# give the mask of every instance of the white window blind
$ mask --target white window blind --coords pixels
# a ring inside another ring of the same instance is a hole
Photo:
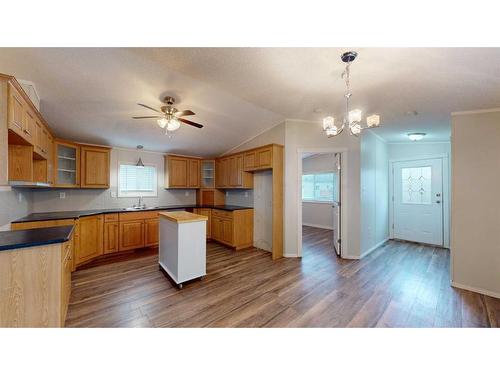
[[[152,166],[137,167],[136,165],[124,164],[120,164],[119,173],[119,196],[124,197],[155,196],[157,196],[157,182],[156,167]]]
[[[304,174],[302,177],[302,201],[332,202],[337,199],[337,192],[335,192],[335,187],[336,183],[335,179],[336,177],[335,173],[320,173],[316,174]]]

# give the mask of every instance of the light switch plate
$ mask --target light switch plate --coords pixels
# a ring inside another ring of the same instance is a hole
[[[248,191],[245,191],[245,197],[248,197]]]
[[[185,194],[186,197],[189,196],[189,191],[186,191]]]
[[[64,192],[60,192],[59,194],[59,198],[61,199],[65,199],[66,197],[66,193]]]
[[[111,196],[112,198],[116,198],[117,196],[116,192],[115,191],[111,191]]]
[[[22,202],[23,200],[23,195],[20,193],[18,193],[18,202]]]

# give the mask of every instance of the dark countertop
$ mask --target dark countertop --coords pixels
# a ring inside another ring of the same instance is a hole
[[[232,205],[173,205],[169,206],[150,207],[142,210],[128,210],[120,208],[110,209],[96,209],[92,210],[70,211],[49,212],[41,213],[33,213],[13,221],[11,223],[17,223],[37,221],[72,219],[76,219],[80,217],[96,215],[100,214],[113,213],[139,212],[146,211],[171,210],[177,210],[199,208],[209,208],[230,211],[245,209],[252,209],[253,207],[238,206]]]
[[[53,244],[65,242],[69,240],[74,227],[70,224],[69,226],[42,228],[23,230],[0,232],[0,251],[8,250]]]

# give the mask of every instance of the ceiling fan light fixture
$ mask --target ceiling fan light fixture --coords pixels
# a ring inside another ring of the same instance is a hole
[[[163,117],[157,120],[158,125],[162,128],[165,128],[168,124],[169,122],[167,118]]]
[[[181,124],[179,120],[174,117],[173,118],[169,120],[167,126],[167,130],[170,132],[175,131],[180,128]]]

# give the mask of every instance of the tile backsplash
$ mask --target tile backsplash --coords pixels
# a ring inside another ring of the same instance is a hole
[[[5,188],[5,190],[0,190],[0,230],[8,230],[10,227],[9,223],[13,220],[26,215],[32,211],[32,191],[29,189],[15,189]]]

